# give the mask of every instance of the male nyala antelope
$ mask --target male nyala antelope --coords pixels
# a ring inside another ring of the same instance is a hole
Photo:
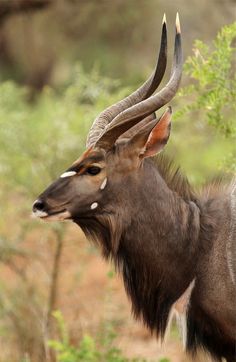
[[[34,215],[44,220],[61,220],[70,219],[79,225],[88,237],[100,245],[104,257],[113,260],[118,270],[122,275],[127,293],[131,299],[134,316],[141,319],[147,326],[161,338],[163,338],[172,312],[176,311],[183,323],[184,341],[187,351],[194,353],[199,347],[207,350],[215,361],[236,362],[236,183],[221,188],[216,192],[209,191],[203,195],[193,192],[186,179],[163,157],[151,158],[163,149],[169,138],[171,121],[171,107],[167,108],[160,118],[156,118],[155,111],[167,104],[176,94],[180,81],[182,70],[182,58],[180,25],[177,15],[173,66],[170,80],[160,91],[152,95],[162,80],[166,67],[167,32],[165,18],[163,23],[159,56],[155,70],[148,80],[137,90],[126,98],[104,110],[93,123],[87,139],[87,148],[80,158],[41,194],[33,206]]]

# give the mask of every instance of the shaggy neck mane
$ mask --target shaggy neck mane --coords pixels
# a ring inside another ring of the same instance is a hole
[[[197,198],[195,193],[190,185],[188,180],[186,176],[181,172],[179,167],[176,167],[174,161],[162,153],[153,158],[153,162],[158,170],[160,175],[166,183],[170,190],[177,193],[178,195],[186,201],[190,201],[197,202]]]

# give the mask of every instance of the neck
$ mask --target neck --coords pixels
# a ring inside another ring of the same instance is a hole
[[[184,200],[178,195],[169,189],[156,170],[147,164],[149,179],[145,178],[145,186],[137,190],[139,196],[133,195],[132,206],[132,215],[130,224],[122,234],[117,253],[114,257],[115,261],[123,275],[126,290],[132,301],[135,317],[141,317],[150,328],[163,336],[167,325],[169,313],[172,306],[181,296],[195,277],[199,244],[198,240],[200,227],[199,222],[199,210],[194,202]]]

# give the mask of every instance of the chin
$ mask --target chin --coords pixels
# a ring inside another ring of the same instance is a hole
[[[49,212],[39,211],[33,212],[32,217],[42,219],[40,220],[49,221],[63,221],[71,219],[71,213],[67,210],[63,210],[61,211],[53,212]]]

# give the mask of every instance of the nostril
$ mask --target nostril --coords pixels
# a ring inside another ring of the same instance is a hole
[[[33,211],[43,211],[45,207],[45,203],[41,200],[36,200],[33,205]]]

